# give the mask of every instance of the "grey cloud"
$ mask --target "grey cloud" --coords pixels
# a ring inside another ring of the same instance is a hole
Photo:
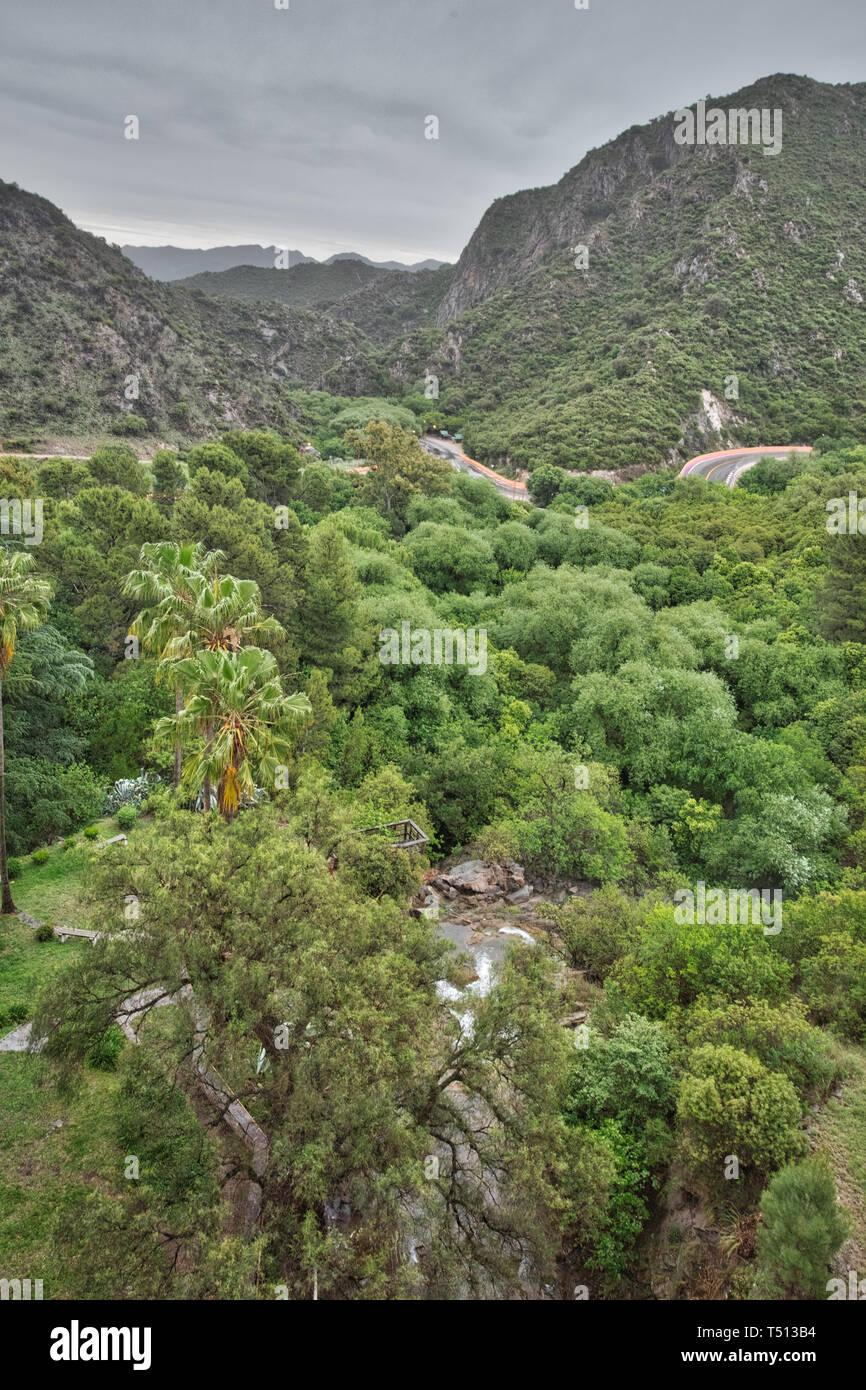
[[[51,198],[81,223],[124,241],[172,239],[188,245],[251,241],[294,245],[314,255],[349,247],[381,259],[434,255],[454,260],[493,197],[557,179],[587,152],[626,128],[712,92],[720,97],[768,72],[795,71],[833,82],[866,78],[864,29],[858,0],[731,0],[723,8],[709,0],[590,0],[589,11],[576,11],[570,0],[292,0],[290,11],[278,11],[268,0],[47,0],[10,8],[4,23],[4,78],[0,99],[0,175]],[[123,140],[122,119],[132,112],[141,119],[141,141]],[[441,119],[439,142],[424,140],[425,115]]]

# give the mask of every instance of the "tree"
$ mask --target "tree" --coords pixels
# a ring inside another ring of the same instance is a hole
[[[792,1083],[783,1075],[767,1070],[758,1059],[732,1046],[704,1044],[689,1056],[689,1069],[681,1079],[678,1104],[679,1142],[683,1158],[718,1187],[724,1180],[725,1164],[735,1155],[744,1178],[761,1177],[802,1154],[808,1146],[800,1127],[802,1107]]]
[[[346,443],[358,457],[364,458],[371,466],[360,488],[364,500],[390,518],[399,530],[403,529],[407,507],[412,497],[419,493],[447,493],[450,489],[451,470],[449,465],[427,453],[412,435],[398,427],[381,420],[368,423],[362,432],[350,428],[346,434]]]
[[[761,1221],[757,1233],[757,1265],[756,1296],[782,1299],[826,1297],[829,1262],[848,1234],[848,1220],[837,1204],[833,1177],[823,1162],[815,1157],[784,1166],[773,1176],[760,1201]]]
[[[210,810],[210,786],[215,785],[219,811],[227,821],[233,819],[243,798],[253,798],[257,779],[274,787],[278,765],[287,766],[293,754],[293,721],[313,711],[305,694],[283,695],[274,655],[254,646],[244,649],[204,649],[193,657],[178,661],[174,670],[187,698],[182,710],[157,722],[155,738],[170,737],[187,746],[200,740],[202,745],[182,773],[181,784],[194,793],[204,788],[204,811]]]
[[[162,542],[141,547],[140,569],[128,574],[123,591],[147,602],[149,606],[137,615],[130,627],[130,632],[141,637],[144,650],[169,665],[200,650],[239,650],[243,636],[260,639],[284,637],[284,631],[276,620],[262,614],[258,584],[219,573],[223,555],[218,551],[207,551],[199,543]],[[180,748],[176,745],[174,782],[179,786],[181,771]],[[176,682],[176,714],[182,704],[180,689]]]
[[[208,552],[198,543],[157,542],[144,544],[141,549],[138,569],[129,573],[124,583],[124,592],[147,604],[131,622],[129,632],[140,639],[144,653],[154,656],[160,664],[168,660],[168,646],[187,631],[189,610],[195,602],[192,580],[193,574],[215,574],[223,557],[219,551]],[[174,786],[180,785],[182,754],[180,744],[176,742],[174,754]],[[175,682],[176,713],[182,708],[182,690]]]
[[[5,789],[5,752],[3,732],[3,683],[14,655],[20,634],[38,627],[44,620],[51,597],[49,582],[32,574],[33,556],[26,551],[14,552],[4,548],[0,557],[0,882],[2,886],[2,904],[0,910],[4,914],[16,912],[11,892],[7,867]]]
[[[516,1288],[522,1260],[544,1280],[552,1278],[563,1202],[555,1187],[564,1165],[565,1127],[558,1114],[571,1044],[557,1021],[558,1000],[552,969],[541,951],[515,946],[495,990],[472,1004],[474,1028],[464,1029],[436,988],[449,969],[445,943],[393,901],[371,902],[340,872],[330,874],[323,853],[293,832],[275,808],[264,806],[238,816],[233,824],[174,811],[117,851],[106,850],[94,866],[99,929],[106,934],[74,959],[63,982],[52,980],[33,1026],[48,1033],[42,1056],[71,1079],[130,991],[130,979],[158,983],[140,1031],[139,1103],[127,1117],[128,1133],[148,1187],[120,1181],[115,1207],[132,1211],[138,1256],[130,1273],[130,1229],[116,1212],[97,1245],[120,1286],[160,1285],[162,1298],[201,1288],[208,1270],[161,1259],[165,1231],[191,1233],[184,1246],[195,1257],[198,1232],[220,1226],[210,1195],[215,1163],[199,1160],[186,1115],[173,1114],[169,1093],[188,1087],[195,1026],[191,998],[209,1017],[207,1061],[233,1084],[270,1141],[259,1230],[238,1245],[259,1258],[259,1297],[287,1284],[290,1298],[310,1298],[315,1273],[321,1298],[503,1297]],[[122,905],[128,893],[137,895],[143,929],[129,932]],[[223,1207],[228,1207],[238,1165],[222,1164]],[[200,1129],[219,1135],[213,1114],[198,1107]],[[58,1238],[76,1241],[66,1221]],[[189,1168],[189,1181],[181,1182],[177,1163]],[[202,1203],[209,1206],[210,1222],[198,1218]],[[148,1224],[137,1203],[150,1202]],[[262,1048],[268,1064],[253,1070]]]
[[[826,579],[817,596],[822,631],[829,640],[865,643],[866,639],[866,615],[864,601],[866,590],[866,536],[859,532],[828,536],[827,547],[829,563]]]
[[[605,1119],[615,1119],[628,1129],[643,1132],[651,1120],[661,1117],[673,1107],[675,1080],[665,1026],[636,1014],[628,1014],[616,1027],[608,1040],[590,1029],[588,1047],[577,1051],[573,1067],[571,1090],[567,1111],[568,1118],[587,1121],[595,1126]]]
[[[185,479],[184,471],[175,453],[167,448],[155,451],[152,462],[153,490],[154,503],[163,516],[170,517],[174,508],[176,496],[182,489]]]

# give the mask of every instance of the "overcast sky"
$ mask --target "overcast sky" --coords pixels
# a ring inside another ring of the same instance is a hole
[[[0,176],[52,199],[78,224],[113,241],[200,246],[247,242],[290,246],[320,258],[349,248],[379,259],[456,258],[491,200],[502,194],[555,181],[588,151],[633,125],[711,94],[721,97],[771,72],[794,72],[833,82],[866,80],[866,21],[863,0],[589,0],[589,10],[576,10],[574,0],[288,0],[289,9],[277,9],[278,0],[0,0]],[[124,139],[124,118],[138,116],[140,139]],[[439,140],[425,139],[425,116],[439,117]]]

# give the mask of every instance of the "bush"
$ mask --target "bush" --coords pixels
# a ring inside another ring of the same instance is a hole
[[[133,413],[124,413],[113,421],[109,428],[114,435],[145,435],[149,429],[147,419]]]
[[[771,1172],[803,1154],[808,1145],[800,1127],[802,1108],[793,1085],[785,1076],[764,1067],[758,1059],[729,1045],[715,1046],[706,1043],[694,1050],[689,1059],[689,1071],[681,1078],[678,1108],[678,1125],[681,1154],[691,1169],[722,1185],[725,1164],[731,1154],[738,1158],[741,1176],[748,1181]]]
[[[122,1049],[124,1041],[124,1035],[115,1024],[111,1024],[103,1036],[97,1041],[91,1045],[86,1054],[87,1063],[96,1070],[113,1071],[116,1067],[118,1057]]]
[[[758,1274],[753,1292],[755,1296],[785,1299],[826,1297],[829,1262],[848,1234],[847,1219],[836,1203],[835,1185],[831,1174],[819,1159],[811,1158],[801,1163],[788,1165],[775,1174],[762,1196],[760,1204],[762,1222],[757,1231]]]
[[[12,880],[18,878],[22,871],[22,863],[20,859],[16,857],[9,857],[7,860],[7,870],[9,879]]]
[[[5,1028],[24,1021],[28,1018],[30,1010],[27,1004],[19,1000],[0,1007],[0,1028]]]
[[[42,865],[48,861],[50,854],[49,850],[44,847],[33,852],[30,857],[31,858],[31,862],[37,865]]]
[[[52,924],[48,922],[44,922],[35,930],[35,938],[37,942],[46,942],[54,939],[54,932]]]
[[[116,815],[117,823],[122,832],[129,830],[138,818],[139,812],[136,807],[129,805],[124,805],[119,808]]]
[[[115,781],[113,789],[106,798],[105,809],[107,814],[116,813],[121,806],[143,806],[149,794],[162,783],[160,776],[154,772],[141,770],[137,778],[123,778]]]
[[[607,1041],[591,1030],[588,1048],[576,1052],[566,1116],[576,1122],[584,1120],[597,1127],[604,1119],[615,1119],[625,1128],[643,1132],[651,1118],[663,1115],[672,1108],[675,1088],[675,1078],[670,1059],[668,1041],[663,1025],[632,1013],[625,1017]]]
[[[83,833],[86,839],[93,841],[99,836],[99,826],[91,825],[84,829]]]
[[[64,839],[63,847],[64,851],[68,851],[74,849],[76,845],[76,841],[74,836],[69,836]]]

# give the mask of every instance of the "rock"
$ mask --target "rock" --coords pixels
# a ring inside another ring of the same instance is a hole
[[[510,891],[514,891],[523,887],[525,883],[525,872],[522,866],[512,860],[505,860],[503,866],[506,873],[506,888]]]
[[[452,869],[442,876],[446,884],[456,890],[475,893],[485,893],[504,886],[504,873],[496,866],[490,866],[479,860],[468,860]],[[503,879],[500,883],[500,875]]]
[[[483,894],[491,897],[517,891],[525,886],[525,875],[522,866],[509,859],[500,864],[474,859],[465,861],[442,873],[434,882],[437,887],[450,887],[460,892]]]
[[[507,894],[506,901],[512,904],[526,902],[531,897],[533,890],[531,885],[525,884],[514,891]]]
[[[573,1028],[578,1026],[586,1021],[587,1015],[586,1011],[579,1011],[560,1018],[559,1022],[561,1026]]]

